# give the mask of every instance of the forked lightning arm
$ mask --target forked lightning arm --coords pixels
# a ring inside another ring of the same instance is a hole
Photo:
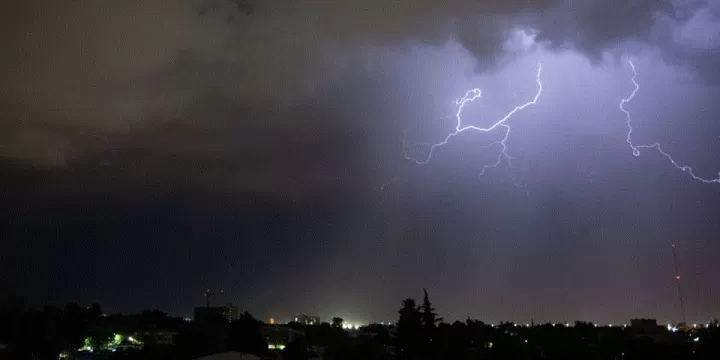
[[[481,175],[489,168],[497,167],[505,158],[510,166],[512,158],[507,152],[507,142],[511,131],[511,127],[507,123],[510,118],[518,112],[532,105],[536,104],[543,90],[543,85],[541,80],[542,64],[539,62],[536,78],[538,90],[533,99],[526,103],[516,107],[499,120],[488,127],[481,127],[473,125],[463,125],[462,114],[465,106],[482,96],[482,91],[477,88],[467,91],[464,96],[456,101],[457,109],[455,114],[456,124],[455,129],[441,141],[431,145],[426,159],[419,159],[405,152],[406,159],[418,164],[426,164],[431,161],[436,149],[445,145],[453,138],[466,131],[490,132],[498,128],[503,128],[505,132],[501,140],[490,143],[501,145],[501,150],[494,165],[484,165]],[[663,150],[659,142],[651,144],[641,144],[637,145],[632,142],[632,136],[634,129],[632,125],[632,118],[630,112],[625,109],[625,105],[633,100],[640,88],[636,80],[638,74],[633,61],[628,61],[633,72],[631,80],[634,87],[632,93],[626,98],[622,98],[618,108],[625,114],[628,131],[626,138],[634,156],[640,156],[641,150],[653,148],[670,161],[675,168],[687,173],[695,180],[708,184],[720,184],[720,171],[717,178],[704,178],[696,175],[691,166],[677,164],[671,155]]]
[[[498,121],[488,127],[480,127],[472,125],[467,125],[463,126],[462,113],[465,106],[482,96],[482,91],[477,88],[469,90],[462,98],[456,100],[457,110],[455,114],[456,124],[454,131],[450,133],[441,141],[431,145],[427,158],[423,160],[413,157],[405,153],[405,158],[419,164],[426,164],[431,161],[435,150],[436,149],[445,145],[454,137],[466,131],[472,131],[489,132],[501,127],[505,130],[504,135],[502,139],[491,144],[499,143],[502,149],[498,156],[495,164],[484,166],[481,175],[488,168],[497,167],[505,158],[510,162],[511,158],[507,152],[507,141],[511,131],[511,127],[505,123],[516,113],[532,105],[536,104],[543,90],[541,79],[542,64],[539,62],[536,78],[538,90],[533,99],[523,105],[517,106]]]
[[[636,145],[632,142],[631,137],[634,129],[633,128],[631,119],[631,115],[624,107],[625,104],[631,101],[639,90],[640,87],[636,80],[638,74],[633,62],[628,60],[633,72],[631,80],[634,86],[633,90],[629,97],[622,99],[619,106],[620,110],[625,114],[628,130],[626,141],[631,148],[634,156],[640,156],[640,149],[653,148],[657,149],[658,152],[669,160],[674,167],[689,174],[693,179],[707,184],[716,183],[716,184],[720,183],[720,172],[718,173],[718,177],[713,179],[703,178],[695,174],[691,166],[687,166],[679,165],[667,152],[663,151],[659,142],[656,142],[650,145]]]

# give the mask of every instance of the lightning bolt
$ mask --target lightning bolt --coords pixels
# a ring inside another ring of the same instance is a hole
[[[542,63],[539,62],[536,77],[536,82],[538,86],[538,90],[532,100],[514,108],[499,120],[488,127],[482,127],[471,125],[463,125],[462,116],[463,111],[466,105],[482,97],[482,90],[477,88],[472,89],[467,91],[463,97],[455,101],[457,108],[455,115],[456,125],[454,130],[445,137],[442,141],[432,144],[426,158],[420,159],[409,155],[405,146],[403,148],[406,159],[412,161],[417,164],[426,164],[431,161],[436,149],[446,145],[453,138],[467,131],[490,132],[501,127],[504,131],[502,139],[491,143],[486,146],[487,147],[497,144],[501,145],[501,150],[494,164],[484,166],[480,175],[483,175],[486,170],[490,168],[495,168],[501,164],[503,160],[507,160],[509,166],[512,167],[512,157],[508,154],[507,142],[511,132],[511,127],[506,123],[510,118],[518,112],[532,105],[536,104],[543,90],[542,80],[541,82]]]
[[[621,100],[619,107],[621,111],[625,114],[628,131],[626,141],[632,150],[633,155],[637,157],[640,156],[640,149],[647,149],[654,148],[662,155],[669,160],[674,167],[689,174],[694,179],[703,183],[709,184],[716,183],[716,184],[720,183],[720,171],[718,174],[718,178],[710,179],[697,176],[694,172],[691,166],[681,165],[676,162],[671,155],[663,150],[659,142],[648,145],[644,144],[640,145],[635,145],[632,141],[631,137],[634,130],[632,123],[630,112],[626,110],[624,106],[633,99],[636,94],[640,89],[640,87],[636,80],[638,74],[634,64],[630,59],[628,61],[633,72],[632,81],[634,88],[630,96]]]

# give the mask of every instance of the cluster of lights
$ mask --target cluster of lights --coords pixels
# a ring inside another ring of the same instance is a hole
[[[269,344],[268,347],[269,350],[283,350],[285,349],[285,345],[283,344]]]
[[[348,330],[357,330],[363,325],[357,324],[345,324],[345,322],[342,326],[343,329]]]
[[[709,328],[713,325],[710,323],[706,323],[708,324],[693,324],[693,328]]]
[[[115,333],[102,348],[108,350],[115,352],[118,348],[122,346],[127,346],[128,342],[131,345],[142,345],[143,343],[139,340],[131,336],[126,336],[122,334]],[[82,347],[78,349],[78,351],[87,352],[94,352],[96,349],[92,345],[92,340],[89,336],[84,339],[84,343]]]
[[[78,349],[78,351],[89,352],[93,352],[94,350],[93,346],[91,344],[91,339],[90,337],[86,337],[84,340],[84,343],[82,347]]]

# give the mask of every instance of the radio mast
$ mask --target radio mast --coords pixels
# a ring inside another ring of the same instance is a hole
[[[677,284],[678,294],[681,312],[683,324],[687,326],[685,310],[681,285],[680,281],[681,277],[680,277],[678,265],[676,251],[676,244],[672,242],[672,248],[673,260],[675,272],[675,279]]]

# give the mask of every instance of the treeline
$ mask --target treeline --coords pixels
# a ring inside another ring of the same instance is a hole
[[[667,328],[635,329],[628,327],[602,327],[579,321],[570,326],[551,324],[524,326],[508,323],[493,325],[470,319],[446,323],[434,308],[426,290],[421,303],[409,297],[401,302],[396,323],[392,325],[374,324],[355,330],[343,329],[343,319],[335,318],[329,323],[309,326],[297,323],[278,325],[264,324],[246,312],[233,322],[199,323],[171,317],[157,310],[130,315],[103,315],[99,305],[81,306],[73,304],[60,308],[27,309],[20,306],[5,306],[0,309],[0,359],[57,359],[62,354],[73,360],[77,349],[89,346],[99,350],[117,333],[133,334],[145,346],[139,351],[105,354],[103,359],[164,359],[185,360],[222,352],[235,351],[253,354],[265,359],[292,360],[322,359],[327,360],[408,360],[481,359],[493,360],[554,359],[591,360],[642,359],[720,359],[720,325],[716,322],[713,326],[668,332]],[[278,340],[277,334],[293,334],[286,341]]]
[[[443,322],[430,300],[425,290],[422,303],[418,304],[415,299],[409,298],[402,301],[397,323],[391,327],[376,324],[365,327],[354,333],[337,334],[334,341],[319,341],[311,336],[296,341],[286,359],[291,360],[306,360],[320,350],[324,350],[323,359],[363,359],[438,360],[452,359],[523,360],[555,359],[559,360],[682,359],[720,359],[720,327],[716,321],[713,326],[674,332],[658,326],[649,333],[628,327],[603,327],[579,321],[570,326],[549,323],[530,326],[519,326],[510,322],[493,325],[471,319],[449,323]],[[315,330],[308,328],[308,334]]]

